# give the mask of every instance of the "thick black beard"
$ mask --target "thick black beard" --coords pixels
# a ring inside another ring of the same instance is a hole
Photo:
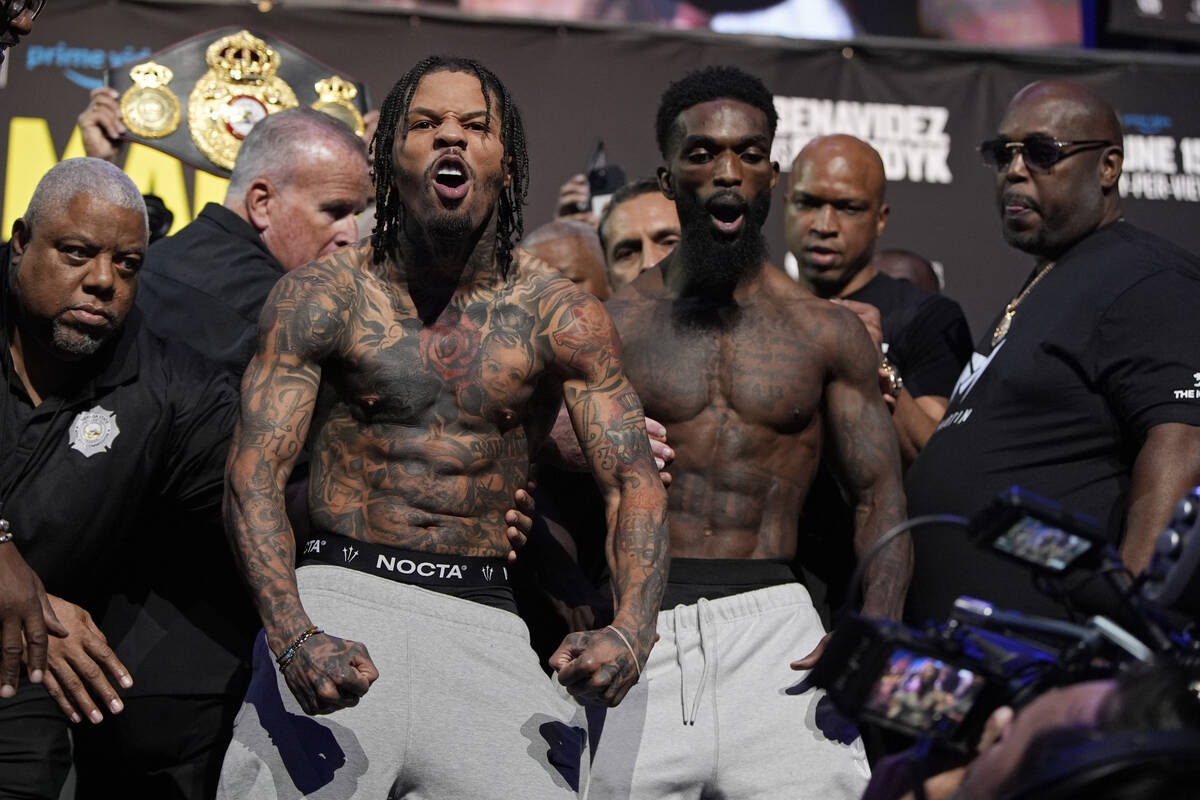
[[[728,297],[743,280],[751,278],[759,272],[767,257],[767,245],[762,229],[769,213],[770,193],[761,193],[744,208],[745,219],[740,233],[734,237],[724,236],[713,227],[708,209],[699,203],[681,196],[677,200],[677,207],[684,233],[679,244],[680,264],[686,277],[687,287],[699,294],[716,299]]]

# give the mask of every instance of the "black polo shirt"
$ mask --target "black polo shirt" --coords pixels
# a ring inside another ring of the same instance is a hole
[[[0,332],[5,398],[0,404],[0,491],[3,495],[3,516],[11,521],[15,543],[51,593],[86,605],[110,585],[115,565],[133,534],[154,527],[156,537],[167,541],[179,530],[163,521],[183,518],[206,519],[218,529],[223,469],[236,412],[236,395],[229,378],[186,348],[163,343],[147,331],[133,311],[120,337],[78,364],[79,380],[64,396],[48,396],[35,408],[14,368],[8,346],[8,308]]]
[[[259,314],[272,288],[285,271],[268,249],[255,229],[232,211],[209,202],[195,220],[173,236],[160,240],[150,247],[139,281],[137,304],[144,311],[149,328],[164,339],[185,342],[201,354],[225,366],[239,379],[255,351]]]

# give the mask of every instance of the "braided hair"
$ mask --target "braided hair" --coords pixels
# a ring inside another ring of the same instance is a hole
[[[424,58],[410,69],[393,87],[383,104],[373,146],[375,155],[374,178],[376,189],[376,223],[372,236],[375,263],[379,264],[397,247],[404,220],[405,211],[393,182],[393,149],[398,129],[406,118],[417,86],[425,75],[444,71],[474,74],[479,81],[485,100],[486,123],[491,124],[493,112],[493,95],[499,104],[502,142],[510,181],[501,193],[497,210],[496,241],[497,262],[503,276],[507,277],[515,244],[523,235],[523,208],[528,190],[528,158],[526,140],[521,116],[508,90],[495,74],[473,59],[435,55]],[[402,142],[407,133],[405,128],[400,134]]]

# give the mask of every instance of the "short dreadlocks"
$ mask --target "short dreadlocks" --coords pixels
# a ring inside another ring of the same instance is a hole
[[[496,227],[497,261],[503,275],[507,276],[515,244],[523,235],[523,208],[528,190],[528,158],[526,140],[521,116],[508,90],[495,74],[473,59],[435,55],[423,59],[414,66],[395,84],[383,104],[373,145],[375,157],[374,174],[376,189],[376,223],[372,237],[375,264],[381,263],[397,246],[405,210],[393,184],[393,148],[397,130],[406,118],[415,92],[422,78],[429,74],[444,71],[474,74],[479,81],[485,99],[486,121],[491,124],[494,98],[498,101],[501,121],[501,137],[510,181],[500,195]],[[402,139],[408,134],[406,129],[401,132]]]

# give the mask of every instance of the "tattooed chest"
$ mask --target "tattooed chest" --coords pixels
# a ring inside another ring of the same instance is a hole
[[[347,390],[341,393],[352,413],[362,421],[425,424],[470,419],[491,422],[505,430],[521,423],[543,367],[533,344],[532,319],[517,309],[501,307],[466,313],[451,306],[433,322],[425,323],[414,317],[392,320],[385,324],[365,324],[353,350],[335,372]]]

